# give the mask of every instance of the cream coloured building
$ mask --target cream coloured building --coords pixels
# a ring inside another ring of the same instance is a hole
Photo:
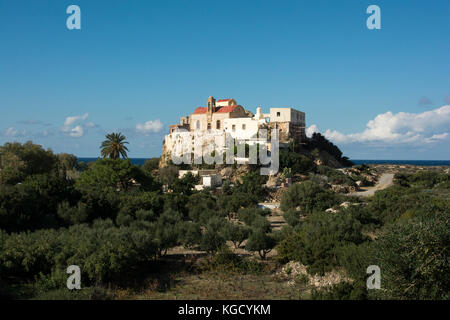
[[[246,143],[252,144],[257,139],[258,131],[262,128],[269,129],[277,129],[279,133],[280,146],[285,145],[292,140],[300,143],[306,138],[305,133],[305,113],[292,108],[270,108],[268,113],[263,113],[260,107],[257,108],[255,115],[246,110],[233,99],[225,99],[217,100],[211,96],[206,100],[206,107],[197,107],[191,115],[180,118],[180,124],[170,125],[170,132],[165,138],[163,149],[163,156],[179,141],[184,140],[192,134],[196,136],[202,136],[206,144],[214,143],[214,138],[218,136],[224,136],[228,134],[235,139],[239,139],[246,140]],[[192,141],[192,149],[194,145]]]

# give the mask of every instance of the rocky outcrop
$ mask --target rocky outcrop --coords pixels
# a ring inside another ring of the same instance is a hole
[[[270,175],[266,183],[266,187],[269,188],[275,188],[280,185],[280,179],[276,176]]]
[[[324,274],[323,276],[315,275],[311,275],[307,273],[307,269],[304,265],[299,262],[291,261],[285,265],[277,274],[282,280],[287,281],[287,285],[292,286],[298,281],[302,281],[313,287],[318,288],[329,287],[337,284],[343,282],[354,282],[351,278],[347,277],[343,271],[333,270]]]

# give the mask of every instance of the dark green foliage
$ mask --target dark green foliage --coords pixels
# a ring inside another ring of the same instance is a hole
[[[242,176],[242,183],[238,183],[235,187],[236,192],[244,194],[255,203],[263,199],[266,193],[265,189],[263,185],[267,180],[267,176],[261,175],[259,171],[254,171],[249,173]]]
[[[57,164],[58,165],[58,169],[63,171],[66,172],[72,170],[77,170],[79,169],[77,157],[71,154],[63,153],[56,155],[58,161]]]
[[[290,226],[295,227],[299,225],[301,221],[300,220],[300,211],[298,211],[294,209],[288,209],[283,215],[283,216],[285,220]]]
[[[301,262],[307,265],[309,273],[316,273],[323,274],[334,266],[338,265],[337,256],[337,248],[353,243],[357,244],[361,243],[364,239],[361,232],[362,226],[350,213],[340,212],[339,214],[321,213],[315,213],[309,217],[301,231],[304,238],[304,249],[301,255]]]
[[[188,210],[190,219],[203,225],[205,225],[210,219],[210,218],[218,215],[215,199],[211,195],[203,193],[197,193],[190,196],[186,206]]]
[[[124,145],[127,144],[126,137],[120,133],[112,133],[106,135],[106,140],[103,141],[101,147],[101,154],[103,158],[119,159],[120,157],[127,158],[128,148]]]
[[[160,158],[150,158],[152,159],[147,159],[142,166],[142,169],[145,173],[150,174],[159,168],[159,164]]]
[[[290,209],[294,209],[300,206],[301,214],[309,214],[316,210],[324,210],[338,203],[339,196],[331,191],[322,189],[319,185],[311,181],[304,181],[304,182],[292,185],[287,191],[283,193],[280,206],[282,211],[286,212]]]
[[[152,182],[154,180],[149,176],[145,175],[138,166],[132,165],[130,160],[116,159],[101,159],[93,163],[88,170],[82,172],[76,183],[76,188],[83,193],[87,193],[94,189],[97,190],[108,190],[127,191],[133,184],[133,178],[137,183],[142,183],[151,190],[156,190],[160,187],[157,184]]]
[[[264,227],[253,227],[245,247],[249,251],[255,251],[260,255],[261,259],[265,259],[267,254],[275,247],[276,243],[275,238],[270,234],[266,231]]]
[[[182,212],[184,217],[188,217],[188,212],[187,204],[189,200],[189,198],[187,195],[174,193],[166,193],[161,196],[163,197],[162,198],[164,203],[164,210],[172,209],[173,210],[180,212]]]
[[[225,218],[219,217],[213,217],[209,219],[206,225],[206,230],[201,240],[200,244],[200,248],[208,253],[213,254],[222,246],[226,243],[226,239],[223,233],[226,222]]]
[[[313,150],[317,148],[318,150],[327,152],[329,154],[334,157],[339,161],[340,161],[342,165],[347,166],[351,166],[354,164],[346,157],[342,157],[342,153],[337,146],[332,143],[325,138],[324,136],[319,133],[313,133],[312,137],[308,141],[308,142],[307,146],[309,150]]]
[[[64,200],[64,201],[58,204],[57,213],[60,218],[68,225],[77,224],[82,223],[88,221],[88,212],[86,204],[82,202],[78,202],[75,206],[71,206],[68,201]]]
[[[39,145],[34,144],[30,141],[23,144],[17,142],[11,143],[6,143],[2,146],[0,146],[0,184],[9,184],[13,185],[23,181],[27,177],[32,175],[49,173],[57,167],[58,160],[51,150],[45,150]]]
[[[24,230],[34,230],[38,228],[42,228],[57,227],[60,220],[57,213],[58,203],[66,199],[72,200],[78,197],[72,186],[72,182],[58,176],[57,173],[48,173],[46,174],[32,175],[25,178],[23,182],[14,186],[8,185],[0,185],[0,226],[5,230],[9,232],[16,232]]]
[[[188,172],[188,173],[184,175],[181,179],[177,179],[172,182],[169,186],[169,187],[173,192],[186,195],[188,196],[192,194],[193,193],[192,189],[193,189],[195,185],[199,184],[200,180],[200,176],[196,175],[195,177],[192,173]]]
[[[158,177],[161,183],[169,186],[174,184],[178,179],[179,168],[178,167],[173,165],[170,165],[165,167],[159,168],[159,170]]]
[[[382,190],[376,192],[369,204],[368,209],[379,217],[383,223],[391,223],[396,221],[422,215],[427,215],[431,216],[440,213],[446,212],[450,206],[450,199],[448,198],[436,196],[430,193],[425,193],[422,189],[393,186],[392,187]]]
[[[396,183],[402,186],[407,187],[411,185],[414,186],[431,189],[432,188],[441,186],[447,189],[450,181],[450,174],[444,174],[433,171],[419,171],[413,174],[396,174],[394,177]]]
[[[159,193],[155,192],[141,192],[134,194],[125,194],[121,195],[120,199],[119,210],[118,215],[116,221],[118,225],[128,225],[132,221],[136,219],[141,220],[154,221],[159,214],[163,211],[163,198]],[[141,219],[136,216],[140,211]],[[141,218],[145,215],[146,217],[145,219]]]
[[[382,221],[377,213],[364,205],[357,204],[355,205],[349,205],[347,208],[341,209],[339,214],[344,212],[348,213],[357,220],[363,225],[365,230],[372,230],[377,227],[381,226]]]
[[[229,240],[233,242],[235,248],[239,248],[243,241],[244,241],[248,238],[250,231],[249,229],[245,227],[238,224],[227,222],[224,228],[224,229],[223,233],[227,241],[228,240]]]
[[[328,177],[328,182],[331,184],[345,184],[351,186],[356,186],[356,183],[347,175],[338,170],[334,169],[330,167],[321,165],[317,167],[317,173],[324,176]]]
[[[270,210],[266,209],[254,208],[243,208],[238,211],[238,217],[240,221],[244,222],[247,226],[251,226],[255,220],[259,218],[260,217],[264,217],[270,214]]]
[[[278,243],[276,248],[278,254],[276,259],[282,263],[286,263],[290,261],[301,261],[301,252],[302,254],[304,240],[303,235],[298,232],[291,232],[286,236]]]
[[[394,176],[394,183],[395,183],[403,187],[409,187],[408,175],[400,173],[396,173]]]
[[[179,224],[178,223],[179,232],[179,240],[184,247],[188,248],[192,248],[196,245],[200,244],[200,243],[202,239],[202,235],[201,228],[199,223],[192,222],[190,221],[186,221],[186,222]]]
[[[302,225],[300,231],[285,238],[278,246],[279,258],[285,261],[288,259],[298,260],[302,263],[308,266],[308,272],[323,274],[338,265],[338,256],[339,248],[353,243],[358,244],[364,240],[361,230],[362,226],[349,212],[341,212],[338,214],[333,214],[321,212],[317,212],[309,216]]]
[[[242,273],[259,274],[263,271],[263,266],[256,261],[252,260],[248,258],[244,258],[233,253],[227,245],[222,245],[217,251],[214,255],[211,260],[211,266],[213,270],[225,272],[229,273],[232,272]]]
[[[5,238],[0,255],[0,277],[9,277],[32,278],[40,273],[49,274],[55,270],[66,270],[67,266],[72,264],[79,265],[86,280],[85,284],[114,281],[124,274],[128,274],[140,261],[147,261],[155,257],[157,250],[151,233],[130,227],[117,228],[109,221],[97,221],[92,227],[82,224],[65,229],[53,230],[40,230],[30,233],[13,234]]]
[[[368,266],[377,264],[374,258],[375,254],[374,247],[374,242],[370,241],[366,241],[358,245],[354,243],[350,243],[347,245],[339,247],[336,251],[338,259],[339,265],[343,267],[347,273],[354,281],[359,282],[365,284],[368,276],[366,272]]]
[[[374,259],[376,264],[380,266],[382,273],[382,291],[376,293],[382,297],[389,299],[441,299],[448,300],[450,296],[450,260],[450,215],[448,211],[445,213],[409,219],[387,227],[382,236],[376,241]]]
[[[167,250],[178,245],[180,237],[179,234],[180,228],[178,225],[182,223],[182,214],[173,210],[167,210],[160,216],[158,218],[156,222],[152,224],[152,233],[154,236],[154,241],[156,244],[158,251],[158,255],[162,256],[166,254]]]
[[[280,150],[280,170],[283,170],[285,168],[290,168],[292,174],[304,174],[313,171],[315,168],[315,164],[313,160],[304,155],[299,154],[291,151],[285,150]]]
[[[217,197],[217,207],[222,211],[229,217],[234,213],[237,213],[239,209],[251,206],[255,204],[255,203],[246,193],[235,192],[231,194],[223,194]]]

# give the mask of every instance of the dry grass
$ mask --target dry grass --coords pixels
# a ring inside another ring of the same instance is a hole
[[[286,281],[281,281],[275,274],[255,275],[230,274],[213,272],[205,272],[197,275],[187,274],[179,274],[173,278],[173,286],[165,290],[159,290],[154,286],[149,286],[136,293],[119,291],[115,298],[122,299],[149,299],[153,300],[164,299],[168,300],[179,299],[191,299],[195,300],[212,299],[244,299],[272,299],[292,300],[305,299],[309,298],[309,290],[305,284],[300,284],[288,285]]]

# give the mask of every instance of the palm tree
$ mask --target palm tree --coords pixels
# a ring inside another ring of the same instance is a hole
[[[108,157],[112,159],[117,159],[121,156],[126,159],[128,148],[124,145],[129,143],[125,141],[126,137],[120,133],[112,133],[106,135],[106,140],[102,142],[101,149],[101,154],[103,158]]]

